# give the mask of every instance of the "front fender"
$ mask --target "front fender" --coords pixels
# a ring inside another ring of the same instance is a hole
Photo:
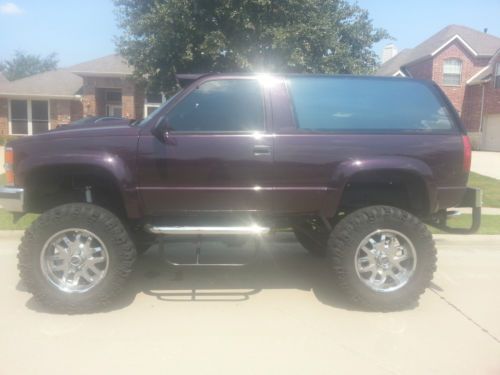
[[[124,152],[124,148],[119,152],[114,152],[102,149],[98,150],[77,146],[73,144],[72,151],[69,144],[59,144],[60,148],[54,147],[50,147],[45,143],[42,145],[33,144],[29,150],[20,149],[16,154],[15,175],[16,186],[24,187],[30,175],[37,172],[54,168],[69,168],[77,170],[83,167],[99,168],[99,170],[104,171],[111,176],[119,190],[127,215],[131,218],[135,218],[140,217],[141,213],[140,204],[136,188],[137,184],[135,180],[135,153]]]

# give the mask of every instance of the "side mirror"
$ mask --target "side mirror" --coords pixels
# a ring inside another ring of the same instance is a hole
[[[162,142],[166,144],[175,145],[176,143],[175,139],[171,134],[172,130],[168,125],[166,118],[166,116],[161,116],[154,127],[151,130],[152,134]]]
[[[163,134],[166,128],[167,128],[166,123],[166,116],[161,116],[157,121],[155,125],[151,128],[151,133],[160,140],[164,139],[163,138]]]

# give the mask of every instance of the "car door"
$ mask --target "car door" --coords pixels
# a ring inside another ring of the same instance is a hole
[[[162,215],[178,212],[201,211],[214,212],[227,211],[232,212],[265,211],[270,208],[269,202],[272,189],[272,156],[273,140],[267,129],[265,89],[257,79],[250,78],[212,77],[203,79],[190,87],[173,106],[164,113],[157,128],[161,129],[162,136],[156,136],[147,131],[141,135],[138,148],[139,193],[147,215]]]

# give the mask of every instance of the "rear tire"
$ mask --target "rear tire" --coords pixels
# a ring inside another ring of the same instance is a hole
[[[346,216],[335,228],[330,237],[328,244],[328,253],[336,280],[344,294],[357,305],[368,309],[381,311],[398,310],[415,304],[430,283],[436,268],[436,251],[432,235],[424,224],[414,216],[403,210],[388,206],[371,206],[356,211]]]
[[[125,228],[116,216],[104,208],[90,204],[74,203],[56,207],[41,215],[26,231],[19,246],[18,265],[21,279],[37,301],[52,310],[70,313],[100,310],[109,305],[121,289],[132,272],[136,256],[136,250]]]

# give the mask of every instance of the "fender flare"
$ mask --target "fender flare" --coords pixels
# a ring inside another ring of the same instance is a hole
[[[351,159],[343,161],[337,165],[331,179],[331,185],[337,189],[340,193],[338,197],[339,203],[347,184],[357,175],[367,172],[392,172],[409,174],[422,181],[428,197],[428,209],[430,213],[436,207],[437,201],[437,191],[434,176],[430,167],[424,162],[420,160],[408,157],[400,156],[379,156],[375,157],[370,157],[363,159]]]
[[[128,217],[133,218],[140,217],[141,212],[139,199],[136,188],[135,178],[133,172],[121,158],[108,152],[98,153],[87,153],[77,152],[66,156],[55,162],[52,155],[40,155],[36,157],[31,157],[23,158],[16,166],[16,183],[24,186],[29,176],[38,171],[45,169],[74,167],[72,168],[78,168],[85,167],[96,168],[108,174],[114,181],[116,186],[119,190]]]

